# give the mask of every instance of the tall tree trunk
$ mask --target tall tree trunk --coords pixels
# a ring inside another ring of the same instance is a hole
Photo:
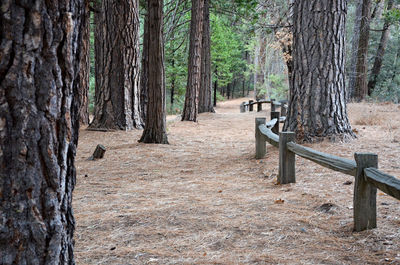
[[[212,101],[212,91],[211,68],[211,58],[210,35],[209,4],[209,0],[204,0],[203,19],[204,19],[203,24],[202,42],[201,59],[201,80],[199,94],[199,104],[198,111],[199,113],[208,112],[214,112]]]
[[[368,68],[367,61],[368,52],[369,36],[370,27],[369,27],[371,15],[371,0],[363,0],[362,7],[362,17],[360,27],[360,34],[358,44],[357,58],[356,69],[356,75],[354,91],[354,98],[356,101],[360,101],[364,99],[367,95],[367,72]]]
[[[213,93],[214,98],[213,103],[213,107],[216,107],[217,103],[217,97],[218,81],[218,77],[217,79],[218,73],[217,68],[216,66],[215,73],[214,89],[214,95]]]
[[[201,60],[202,42],[203,20],[203,14],[204,0],[192,0],[192,2],[190,32],[189,54],[188,69],[188,76],[186,92],[185,101],[184,107],[182,115],[182,121],[192,121],[196,122],[198,114],[199,92],[201,80]]]
[[[119,129],[126,130],[136,128],[142,128],[143,123],[141,119],[139,104],[139,33],[138,0],[124,0],[116,2],[116,0],[102,0],[101,13],[97,15],[100,19],[96,24],[96,44],[102,47],[95,52],[102,52],[96,54],[96,83],[95,114],[92,122],[89,128]]]
[[[254,95],[256,100],[262,99],[265,98],[266,94],[265,87],[265,74],[266,52],[266,42],[264,34],[263,35],[260,31],[258,34],[257,41],[257,45],[255,59],[255,64],[256,70],[254,78]]]
[[[368,95],[371,96],[377,82],[378,77],[380,73],[381,68],[385,51],[389,37],[389,32],[390,22],[387,18],[385,20],[381,37],[377,51],[375,56],[375,60],[371,71],[370,78],[368,84]],[[392,9],[394,0],[388,0],[387,10],[388,10]]]
[[[144,16],[144,27],[143,40],[142,55],[141,62],[140,85],[140,107],[142,120],[145,121],[147,120],[147,115],[148,93],[148,73],[149,65],[148,67],[149,61],[149,38],[150,38],[149,34],[148,11],[146,7],[146,12]]]
[[[22,1],[2,0],[0,15],[0,191],[0,262],[5,265],[18,264],[74,264],[73,247],[73,236],[75,222],[72,209],[72,193],[76,180],[76,172],[74,163],[79,130],[79,64],[81,53],[81,43],[83,26],[81,20],[84,13],[84,0],[34,1]]]
[[[347,101],[355,97],[355,87],[357,72],[357,65],[358,47],[360,34],[361,22],[362,18],[363,2],[362,0],[358,0],[356,3],[356,11],[354,21],[354,26],[351,43],[351,50],[349,67],[347,72],[348,78],[348,85],[346,91],[346,99]]]
[[[254,96],[256,100],[262,99],[266,97],[265,75],[266,71],[266,34],[264,34],[263,29],[256,30],[256,37],[257,41],[256,45],[256,52],[254,60],[255,62],[254,87]],[[263,24],[266,18],[265,6],[259,4],[259,8],[263,13],[260,18]]]
[[[170,96],[171,110],[173,107],[174,101],[175,89],[176,75],[174,70],[171,75],[172,75],[171,78],[171,87]],[[175,65],[175,58],[173,56],[174,56],[174,52],[172,55],[173,58],[172,59],[171,65],[173,69]]]
[[[90,68],[90,6],[90,0],[85,0],[84,3],[85,3],[84,12],[82,16],[82,23],[83,27],[81,45],[80,43],[81,49],[80,66],[79,77],[80,87],[79,91],[80,107],[79,113],[80,119],[80,124],[85,125],[89,124],[89,99],[88,94],[89,90]]]
[[[284,130],[295,131],[298,141],[312,141],[328,137],[332,139],[338,138],[345,138],[353,135],[347,116],[345,97],[344,64],[345,34],[345,25],[347,4],[347,0],[296,0],[294,4],[293,29],[293,64],[292,89],[290,104]]]
[[[227,99],[231,99],[230,98],[231,87],[232,83],[228,83],[226,87],[227,89]]]
[[[148,0],[147,4],[148,16],[148,20],[147,20],[150,38],[148,40],[148,69],[145,70],[148,72],[148,88],[147,86],[148,96],[147,111],[145,127],[141,138],[138,142],[151,143],[168,144],[168,141],[166,131],[166,101],[164,62],[163,26],[163,0]]]
[[[397,75],[398,71],[398,67],[397,67],[400,55],[400,35],[398,38],[398,46],[397,50],[393,63],[392,72],[391,83],[393,83]]]

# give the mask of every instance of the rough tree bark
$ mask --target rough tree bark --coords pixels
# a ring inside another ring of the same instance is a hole
[[[379,76],[383,61],[383,56],[384,58],[385,51],[389,37],[390,31],[389,32],[390,25],[390,21],[387,19],[385,19],[382,32],[381,37],[377,51],[375,57],[374,63],[370,74],[370,78],[368,82],[368,95],[371,96],[377,82],[378,76]],[[392,9],[394,1],[395,0],[388,0],[387,9],[388,10]]]
[[[293,63],[292,90],[290,103],[284,130],[295,131],[298,141],[310,141],[317,140],[327,137],[331,139],[352,137],[353,135],[347,116],[345,97],[344,64],[345,34],[345,25],[347,4],[347,0],[310,0],[306,1],[296,0],[294,4],[293,29]]]
[[[81,53],[80,62],[79,81],[80,83],[79,88],[79,92],[80,108],[79,112],[80,120],[80,125],[89,125],[89,99],[88,94],[89,90],[90,68],[90,0],[85,0],[84,12],[81,18],[83,27],[81,43]]]
[[[354,21],[354,25],[351,43],[351,50],[349,67],[347,72],[348,78],[348,85],[346,91],[346,99],[347,101],[355,97],[355,82],[357,74],[357,68],[356,70],[357,64],[358,45],[359,41],[360,31],[362,16],[362,1],[357,1],[356,6],[356,11]]]
[[[199,113],[208,112],[214,112],[212,101],[212,91],[211,68],[211,56],[210,37],[209,0],[204,0],[203,19],[202,47],[201,54],[201,80],[199,94],[199,104],[198,111]]]
[[[199,94],[200,85],[201,81],[201,61],[203,21],[203,14],[204,0],[192,0],[191,16],[190,33],[189,54],[188,67],[188,77],[187,84],[184,107],[182,115],[182,121],[192,121],[196,122],[198,114]]]
[[[165,84],[164,61],[163,28],[163,0],[148,0],[147,4],[148,16],[148,26],[150,38],[148,40],[148,50],[149,54],[148,69],[148,85],[147,89],[148,93],[148,97],[147,112],[145,126],[142,136],[139,142],[150,143],[168,144],[168,141],[166,131],[166,113]]]
[[[84,13],[84,0],[22,1],[2,0],[0,14],[0,186],[0,263],[5,265],[14,264],[74,264],[73,247],[74,220],[72,208],[72,192],[75,186],[76,174],[74,162],[79,130],[79,63],[81,52],[82,25],[81,20]]]
[[[145,4],[146,8],[146,12],[144,16],[144,24],[143,43],[141,63],[140,82],[140,104],[141,116],[143,121],[146,121],[147,117],[147,113],[148,93],[148,73],[149,51],[149,32],[148,15],[147,4]]]
[[[101,4],[100,13],[95,15],[99,18],[96,22],[96,45],[100,46],[95,48],[96,54],[96,86],[95,109],[94,118],[89,127],[92,129],[118,129],[127,130],[135,128],[142,128],[143,123],[140,115],[139,94],[139,35],[138,0],[125,0],[121,1],[111,0],[103,0]]]
[[[362,12],[360,26],[360,33],[358,43],[356,71],[354,90],[354,98],[356,101],[360,101],[364,99],[367,95],[367,73],[368,67],[367,63],[368,49],[369,39],[370,25],[369,27],[371,16],[371,0],[362,0]]]

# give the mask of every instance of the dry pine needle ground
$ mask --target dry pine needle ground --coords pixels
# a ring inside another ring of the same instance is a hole
[[[198,123],[182,122],[173,117],[168,123],[169,145],[151,145],[137,143],[142,131],[114,132],[97,132],[81,130],[77,157],[78,175],[73,204],[77,225],[75,236],[75,250],[77,264],[400,264],[400,202],[378,191],[378,229],[353,234],[352,190],[353,178],[324,168],[297,157],[296,164],[297,184],[275,185],[278,163],[278,149],[269,145],[266,158],[259,160],[254,160],[254,117],[270,116],[268,109],[258,113],[239,113],[239,105],[245,98],[220,103],[215,114],[201,114]],[[400,178],[400,107],[393,104],[349,104],[350,119],[359,138],[349,143],[335,143],[325,142],[312,145],[315,149],[349,158],[353,157],[354,152],[373,152],[379,154],[379,168]],[[95,161],[87,160],[99,142],[107,147],[105,158]]]

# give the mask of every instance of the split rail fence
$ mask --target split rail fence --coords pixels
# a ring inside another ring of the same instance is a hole
[[[376,216],[376,199],[377,189],[391,196],[400,200],[400,180],[377,169],[378,165],[378,155],[371,153],[354,153],[355,160],[352,160],[317,151],[311,148],[305,147],[295,143],[295,132],[279,132],[279,126],[278,119],[282,122],[286,117],[279,117],[279,112],[271,112],[271,119],[268,123],[265,118],[255,118],[256,159],[263,158],[266,154],[266,141],[274,146],[279,148],[279,166],[278,183],[283,184],[292,183],[296,183],[295,170],[295,156],[297,155],[314,162],[324,167],[350,175],[355,177],[353,201],[354,227],[354,231],[362,231],[368,229],[372,229],[377,227]],[[249,102],[248,106],[251,106]]]

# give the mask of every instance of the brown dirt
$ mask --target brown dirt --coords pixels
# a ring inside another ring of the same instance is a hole
[[[378,229],[356,233],[352,232],[352,193],[353,185],[344,185],[353,178],[324,168],[298,157],[296,164],[297,184],[276,185],[278,150],[269,144],[266,159],[254,160],[254,117],[269,116],[269,110],[258,113],[239,113],[239,103],[248,99],[238,99],[219,104],[216,114],[201,114],[198,123],[180,122],[178,118],[170,117],[168,127],[170,145],[153,145],[137,143],[142,131],[114,132],[97,132],[81,130],[77,159],[77,184],[74,194],[74,207],[77,225],[75,241],[76,264],[400,264],[400,202],[378,191]],[[350,118],[359,138],[349,143],[337,143],[325,142],[311,145],[316,149],[351,159],[354,152],[373,152],[378,154],[380,168],[391,175],[400,176],[400,106],[392,104],[371,104],[363,103],[349,105]],[[108,148],[104,159],[93,161],[86,160],[99,142]]]

